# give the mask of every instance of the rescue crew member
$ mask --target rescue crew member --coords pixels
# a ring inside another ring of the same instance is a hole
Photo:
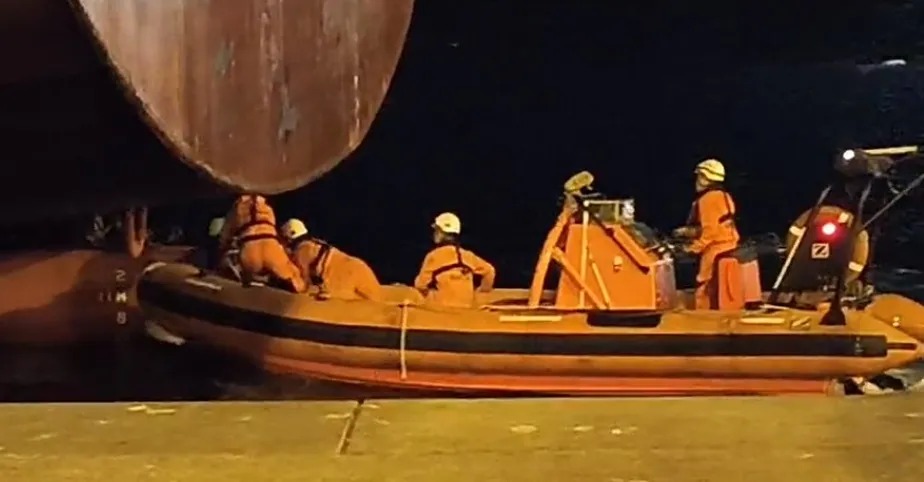
[[[708,159],[699,163],[694,172],[696,176],[695,185],[697,196],[693,204],[686,226],[675,231],[676,235],[694,239],[684,247],[686,251],[700,256],[699,267],[696,279],[695,302],[696,309],[719,309],[720,274],[717,270],[720,261],[725,258],[734,256],[740,239],[735,222],[736,208],[733,200],[723,185],[726,173],[724,165],[716,159]],[[740,285],[740,278],[727,280]]]
[[[221,263],[223,254],[219,245],[220,236],[222,232],[225,222],[224,218],[219,217],[211,220],[208,231],[208,238],[204,244],[203,249],[205,256],[205,266],[210,269],[216,269]]]
[[[290,219],[281,228],[283,237],[287,240],[293,261],[300,270],[301,276],[311,285],[318,286],[322,293],[333,298],[346,299],[365,299],[375,301],[383,301],[383,296],[381,286],[374,272],[368,264],[359,258],[347,254],[324,241],[310,236],[304,223],[297,219]]]
[[[461,220],[453,213],[445,212],[436,217],[433,224],[433,240],[436,245],[424,258],[419,274],[415,278],[414,285],[426,298],[428,302],[445,306],[470,307],[474,305],[474,276],[480,276],[479,293],[492,291],[496,273],[495,268],[489,263],[469,250],[462,248],[459,243],[459,237],[461,233]]]
[[[306,285],[297,267],[291,260],[277,233],[275,213],[262,195],[246,194],[238,197],[225,219],[219,239],[219,249],[224,254],[235,241],[240,250],[241,275],[246,286],[257,276],[269,275],[289,285],[292,290],[299,293],[306,291]]]
[[[209,270],[218,270],[221,264],[225,254],[219,248],[219,238],[225,221],[223,217],[219,217],[211,220],[208,229],[208,236],[202,244],[190,254],[190,261],[197,266]],[[205,272],[200,273],[204,276]]]

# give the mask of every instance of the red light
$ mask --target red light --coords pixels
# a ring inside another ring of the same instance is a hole
[[[831,236],[836,233],[837,229],[837,225],[832,222],[827,222],[821,226],[821,233],[827,236]]]

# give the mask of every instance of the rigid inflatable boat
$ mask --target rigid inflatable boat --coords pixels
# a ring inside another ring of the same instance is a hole
[[[387,301],[319,299],[266,287],[243,287],[240,282],[204,272],[190,265],[157,262],[146,270],[137,287],[137,299],[158,331],[238,352],[270,369],[315,378],[369,385],[431,390],[521,392],[586,395],[639,394],[761,394],[828,391],[835,379],[873,376],[920,359],[924,353],[921,343],[885,317],[890,316],[889,308],[875,302],[865,308],[829,303],[788,305],[759,303],[758,309],[730,311],[692,310],[689,294],[676,289],[672,253],[647,227],[634,221],[632,200],[591,199],[579,193],[593,178],[585,172],[585,183],[575,186],[575,177],[566,184],[564,206],[542,249],[530,289],[500,289],[480,296],[472,309],[428,306],[411,287],[386,286]],[[554,290],[544,290],[548,270],[554,262],[562,271]],[[831,321],[832,304],[843,317]]]

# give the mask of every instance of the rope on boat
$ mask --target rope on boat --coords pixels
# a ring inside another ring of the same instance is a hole
[[[409,302],[408,300],[404,300],[401,305],[401,327],[399,344],[400,376],[401,380],[407,380],[406,344],[408,319],[408,308]]]

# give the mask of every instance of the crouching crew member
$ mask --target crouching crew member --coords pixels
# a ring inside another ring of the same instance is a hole
[[[301,220],[291,219],[283,225],[282,232],[289,245],[293,260],[300,270],[301,276],[311,284],[319,287],[321,293],[332,298],[347,299],[365,299],[375,301],[383,301],[382,288],[374,272],[366,262],[359,258],[347,254],[322,240],[310,237],[307,228]]]
[[[305,292],[306,285],[298,269],[291,260],[277,233],[275,214],[263,196],[252,194],[248,194],[238,197],[225,219],[219,241],[220,251],[225,252],[234,244],[240,248],[240,263],[242,279],[247,286],[258,276],[270,276],[286,284],[295,292]]]

